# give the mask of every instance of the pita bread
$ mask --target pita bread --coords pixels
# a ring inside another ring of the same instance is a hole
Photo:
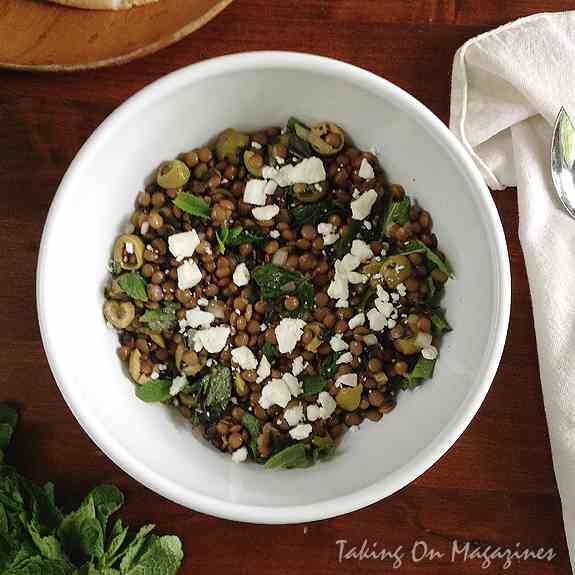
[[[159,0],[50,0],[50,1],[67,6],[85,9],[102,10],[115,10],[128,9],[137,6],[156,2]]]

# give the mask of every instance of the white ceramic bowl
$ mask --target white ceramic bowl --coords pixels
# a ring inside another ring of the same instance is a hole
[[[222,57],[184,68],[148,86],[117,109],[86,142],[67,171],[51,207],[41,244],[37,281],[38,310],[43,341],[54,376],[67,403],[86,432],[113,461],[141,483],[172,500],[196,510],[224,518],[259,523],[307,522],[351,512],[388,496],[418,477],[444,454],[473,418],[490,386],[500,359],[507,330],[510,301],[510,272],[504,235],[493,200],[471,160],[441,121],[406,92],[368,72],[337,61],[303,54],[259,52]],[[245,130],[284,123],[292,114],[306,121],[332,119],[349,131],[361,149],[375,148],[392,181],[399,182],[431,212],[438,237],[455,270],[457,279],[448,284],[445,302],[454,331],[445,338],[434,379],[416,391],[401,394],[397,408],[377,424],[365,423],[358,433],[347,434],[336,459],[304,470],[270,472],[255,464],[236,464],[193,434],[189,425],[171,409],[138,401],[116,355],[117,335],[105,325],[101,311],[106,270],[112,244],[131,212],[135,196],[159,162],[204,143],[225,127],[234,126]]]

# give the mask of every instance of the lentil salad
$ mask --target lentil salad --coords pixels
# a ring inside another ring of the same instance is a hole
[[[104,310],[105,319],[119,332],[119,358],[126,363],[141,401],[170,403],[218,449],[231,454],[233,461],[253,460],[270,468],[305,467],[332,454],[340,437],[347,429],[356,430],[364,420],[378,421],[396,406],[399,392],[417,387],[432,376],[442,335],[451,329],[440,306],[445,284],[453,273],[432,231],[432,217],[397,184],[390,184],[375,154],[357,149],[340,127],[329,121],[310,127],[292,117],[283,130],[273,127],[248,134],[231,128],[223,131],[212,144],[188,152],[158,167],[156,181],[139,193],[130,225],[114,244]]]

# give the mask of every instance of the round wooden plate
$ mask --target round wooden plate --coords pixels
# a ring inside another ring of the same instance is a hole
[[[0,66],[15,69],[50,71],[66,71],[88,69],[120,64],[156,51],[177,41],[201,27],[234,0],[161,0],[156,4],[116,12],[106,11],[91,11],[66,7],[39,0],[0,0]]]

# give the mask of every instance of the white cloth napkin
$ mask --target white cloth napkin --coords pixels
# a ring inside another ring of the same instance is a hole
[[[562,105],[575,120],[575,11],[550,14],[541,14],[525,18],[471,39],[457,51],[454,61],[452,83],[450,127],[471,154],[489,186],[494,189],[518,186],[519,234],[526,263],[533,306],[540,372],[556,477],[562,502],[564,522],[572,568],[575,573],[575,221],[565,212],[555,194],[550,174],[550,147],[553,124]]]

